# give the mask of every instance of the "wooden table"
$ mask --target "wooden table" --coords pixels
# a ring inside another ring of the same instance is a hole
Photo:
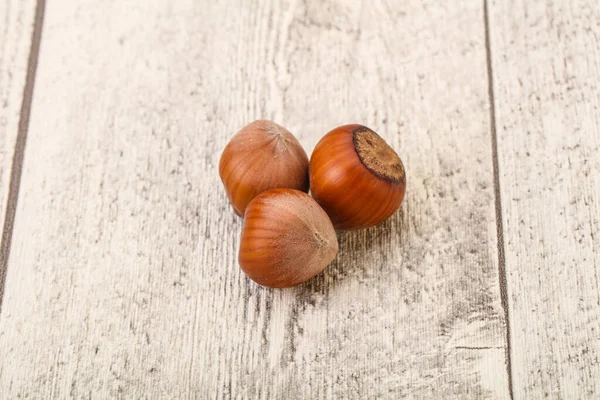
[[[0,253],[0,398],[90,398],[305,399],[446,398],[591,399],[600,397],[600,4],[595,0],[436,0],[376,1],[6,0],[0,1],[0,189],[2,237]],[[399,153],[407,167],[408,189],[403,207],[392,219],[370,230],[340,234],[340,254],[324,273],[294,290],[267,290],[252,283],[241,273],[236,260],[242,222],[229,206],[217,172],[220,151],[241,126],[258,118],[272,119],[290,129],[310,153],[323,133],[341,124],[360,122],[378,131]]]

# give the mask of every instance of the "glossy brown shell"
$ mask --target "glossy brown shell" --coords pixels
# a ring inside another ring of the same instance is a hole
[[[278,288],[295,286],[311,278],[319,273],[333,260],[338,250],[337,236],[329,218],[323,209],[306,193],[290,189],[274,189],[262,193],[251,201],[246,210],[238,260],[243,271],[253,280],[261,285]]]
[[[219,173],[226,190],[229,199],[236,213],[242,216],[248,203],[257,195],[267,190],[275,188],[290,188],[307,192],[309,183],[308,178],[308,158],[300,143],[291,133],[281,126],[273,122],[264,120],[258,120],[247,125],[232,138],[223,151],[219,166]]]
[[[354,133],[360,129],[369,129],[361,125],[345,125],[332,130],[321,139],[315,148],[311,157],[309,170],[311,193],[317,201],[330,217],[336,229],[349,230],[371,227],[390,217],[400,206],[404,198],[406,187],[406,180],[402,166],[402,178],[394,181],[378,175],[364,165],[356,150],[354,143]]]

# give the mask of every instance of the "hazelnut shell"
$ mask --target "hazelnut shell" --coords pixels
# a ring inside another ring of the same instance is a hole
[[[404,166],[396,153],[380,136],[365,126],[353,124],[339,127],[329,132],[318,142],[311,156],[309,170],[311,193],[316,200],[330,217],[336,229],[350,230],[370,227],[380,223],[391,216],[400,206],[404,198],[406,187],[406,178]]]

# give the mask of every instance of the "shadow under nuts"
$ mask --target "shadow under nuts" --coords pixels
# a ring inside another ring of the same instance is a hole
[[[390,217],[400,206],[404,198],[406,187],[406,179],[404,166],[396,153],[378,134],[363,125],[345,125],[332,130],[321,139],[315,148],[310,161],[310,185],[312,195],[330,217],[336,229],[347,230],[371,227]]]
[[[238,132],[230,141],[225,148],[221,157],[219,167],[219,173],[230,201],[236,213],[242,217],[249,202],[256,196],[264,191],[275,188],[290,188],[307,192],[309,183],[308,176],[308,156],[296,138],[285,128],[273,122],[265,120],[258,120],[247,125]]]
[[[322,271],[335,257],[338,251],[338,244],[335,230],[325,211],[307,194],[293,189],[272,189],[257,196],[248,205],[246,209],[239,254],[239,263],[243,271],[253,280],[261,285],[276,288],[290,287],[308,280]]]

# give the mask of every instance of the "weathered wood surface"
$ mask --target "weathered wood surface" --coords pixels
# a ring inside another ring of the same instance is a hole
[[[556,0],[533,2],[524,0],[508,2],[497,0],[490,3],[491,43],[498,138],[501,196],[503,208],[508,282],[514,392],[515,398],[555,398],[572,399],[597,398],[600,394],[600,56],[600,4],[594,0],[571,2]]]
[[[509,393],[505,353],[505,323],[500,301],[483,9],[481,2],[428,0],[344,2],[234,2],[86,0],[48,2],[31,121],[0,326],[0,386],[3,396],[53,398],[402,398],[507,398]],[[384,224],[371,230],[340,235],[340,257],[321,275],[301,287],[289,290],[266,290],[246,280],[235,262],[241,223],[228,205],[217,174],[218,157],[228,138],[244,124],[258,118],[271,118],[295,132],[309,153],[324,132],[343,123],[362,122],[376,130],[398,149],[407,166],[408,192],[401,212]]]
[[[5,0],[0,2],[0,234],[6,241],[6,236],[1,233],[4,230],[12,168],[19,128],[21,111],[26,83],[27,68],[31,42],[35,10],[35,0]],[[3,291],[4,269],[6,262],[5,252],[8,244],[0,246],[0,299]],[[14,209],[9,211],[14,215]],[[8,232],[11,227],[6,227]]]

